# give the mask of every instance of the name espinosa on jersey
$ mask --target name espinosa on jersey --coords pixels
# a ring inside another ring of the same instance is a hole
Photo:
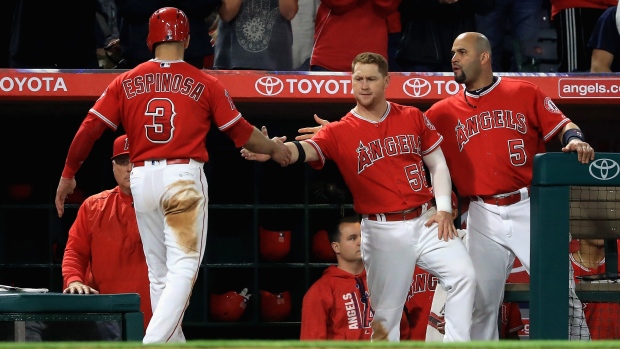
[[[414,154],[421,155],[421,140],[419,136],[415,135],[399,135],[395,136],[387,137],[382,140],[378,139],[369,142],[365,146],[361,140],[356,151],[358,155],[358,175],[368,167],[372,165],[377,161],[382,159],[386,156],[394,156],[404,154]]]
[[[366,302],[362,302],[363,304],[363,309],[361,309],[358,298],[356,293],[347,293],[342,296],[344,301],[343,303],[345,311],[346,311],[348,320],[348,328],[351,329],[369,328],[371,319],[372,319],[374,314]]]
[[[123,79],[122,84],[127,99],[131,99],[137,95],[153,92],[162,92],[177,93],[188,96],[194,100],[198,101],[205,89],[205,85],[201,82],[197,82],[191,77],[186,77],[181,74],[163,73],[149,73],[142,75],[138,75],[130,79]]]
[[[528,128],[525,114],[519,113],[515,113],[511,110],[495,110],[491,111],[486,111],[468,118],[463,123],[459,119],[455,128],[457,143],[460,151],[462,151],[465,144],[473,137],[477,135],[482,131],[486,131],[494,129],[509,129],[514,130],[522,134],[526,134]]]

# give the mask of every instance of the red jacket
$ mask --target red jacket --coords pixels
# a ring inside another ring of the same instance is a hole
[[[565,9],[570,8],[583,8],[606,9],[609,7],[618,5],[618,0],[551,0],[551,18],[555,17],[556,14]]]
[[[63,279],[65,287],[74,280],[87,284],[103,294],[130,293],[136,293],[140,295],[141,310],[144,314],[144,328],[146,329],[152,315],[147,265],[139,233],[131,196],[124,195],[118,186],[110,190],[107,190],[89,197],[84,201],[79,209],[77,216],[70,230],[62,264]],[[89,266],[91,270],[89,275],[88,270]]]
[[[370,324],[375,313],[371,308],[369,299],[366,274],[365,270],[358,275],[353,275],[333,265],[325,269],[323,276],[314,283],[305,294],[302,305],[301,331],[300,340],[370,340],[372,329]],[[401,340],[410,339],[409,327],[404,311],[400,322]]]
[[[380,54],[387,59],[388,33],[388,16],[397,11],[401,0],[321,0],[315,20],[315,27],[314,44],[310,64],[324,67],[331,71],[350,72],[353,59],[361,52],[372,52]]]
[[[334,266],[329,266],[324,272],[322,277],[311,286],[303,298],[301,320],[301,340],[369,340],[372,332],[370,324],[374,314],[370,306],[365,270],[360,275],[354,275]]]

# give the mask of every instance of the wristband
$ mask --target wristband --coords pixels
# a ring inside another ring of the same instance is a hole
[[[577,139],[582,141],[585,142],[583,133],[581,130],[577,129],[570,129],[566,131],[565,131],[562,137],[563,146],[565,146],[573,139]]]
[[[444,211],[450,213],[452,213],[452,211],[451,196],[436,196],[435,199],[438,211]]]
[[[299,155],[298,154],[298,158],[296,162],[299,162],[304,163],[306,158],[306,154],[304,149],[303,148],[303,147],[299,141],[293,141],[292,143],[297,147]]]

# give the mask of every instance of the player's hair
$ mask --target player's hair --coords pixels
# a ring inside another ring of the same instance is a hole
[[[386,59],[382,55],[375,53],[369,52],[365,52],[357,55],[353,61],[351,68],[353,73],[357,63],[366,64],[376,64],[380,73],[384,76],[388,76],[388,64]]]
[[[341,235],[341,225],[349,223],[358,223],[362,220],[358,214],[342,217],[328,230],[328,236],[330,243],[335,242],[339,242]]]

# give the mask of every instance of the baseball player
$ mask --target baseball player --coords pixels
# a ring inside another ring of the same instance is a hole
[[[361,255],[361,225],[359,215],[342,217],[336,226],[329,230],[328,235],[337,259],[337,265],[331,265],[325,269],[322,276],[308,289],[303,299],[301,315],[301,340],[369,340],[371,336],[371,323],[374,313],[371,307],[367,283],[367,277]],[[401,339],[405,340],[409,338],[408,324],[404,312],[401,319]]]
[[[578,151],[578,161],[585,164],[594,159],[594,150],[584,140],[583,134],[577,126],[571,122],[539,88],[531,83],[515,79],[494,76],[491,67],[490,43],[481,33],[469,32],[460,35],[454,40],[452,65],[456,82],[464,84],[465,90],[434,104],[424,115],[436,126],[438,132],[446,137],[442,146],[448,165],[452,172],[455,185],[461,197],[469,197],[471,201],[467,221],[469,250],[478,279],[471,334],[473,340],[498,340],[498,310],[503,298],[505,281],[510,273],[516,255],[529,274],[530,268],[530,211],[529,188],[532,178],[532,167],[534,156],[545,149],[543,145],[555,136],[561,140],[564,152]]]
[[[592,339],[599,340],[605,340],[620,339],[620,304],[616,303],[594,302],[584,302],[583,306],[586,322]],[[570,254],[569,256],[571,264],[574,270],[574,279],[575,283],[584,282],[577,277],[581,276],[606,274],[606,269],[604,243],[604,239],[580,239],[580,249]],[[608,282],[615,282],[612,280],[598,280],[593,282],[603,283]]]
[[[292,151],[291,162],[308,162],[316,169],[321,169],[329,158],[336,163],[353,197],[354,210],[363,216],[361,227],[362,235],[361,251],[368,278],[368,283],[374,315],[371,340],[400,341],[399,323],[416,264],[438,276],[443,287],[448,291],[446,313],[446,341],[470,341],[470,320],[476,276],[464,245],[457,237],[451,214],[451,180],[440,146],[442,137],[417,108],[388,102],[384,95],[389,82],[387,62],[381,55],[367,52],[357,55],[352,64],[352,86],[357,105],[340,120],[326,125],[311,139],[284,143]],[[240,154],[248,160],[264,161],[268,158],[242,149]],[[429,168],[433,188],[427,183],[425,166]],[[437,208],[431,204],[434,196]]]
[[[58,216],[64,214],[64,201],[76,186],[75,175],[96,141],[108,127],[114,130],[123,125],[131,144],[130,159],[133,164],[130,180],[139,230],[148,267],[153,315],[145,334],[143,343],[181,342],[186,341],[180,326],[204,254],[207,230],[208,185],[203,168],[209,157],[206,147],[206,136],[212,123],[233,140],[236,146],[243,146],[259,153],[271,154],[276,162],[286,166],[290,159],[290,152],[280,138],[269,139],[242,117],[225,88],[217,79],[183,61],[184,51],[189,45],[189,29],[187,17],[182,11],[172,7],[165,7],[156,11],[150,18],[147,43],[155,58],[117,76],[106,89],[89,112],[76,134],[70,147],[55,199]]]

